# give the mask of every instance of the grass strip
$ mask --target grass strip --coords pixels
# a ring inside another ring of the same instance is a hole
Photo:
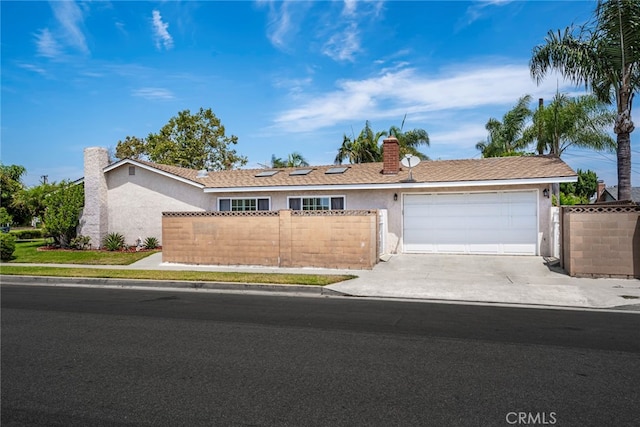
[[[30,241],[17,243],[12,260],[8,264],[14,263],[59,264],[109,265],[128,265],[159,251],[130,252],[83,250],[66,250],[38,251],[38,247],[46,245],[44,239]]]
[[[355,278],[355,275],[324,275],[302,274],[263,273],[219,272],[148,270],[104,269],[28,266],[12,266],[4,263],[0,268],[0,274],[9,275],[98,278],[129,279],[165,280],[178,281],[196,281],[242,283],[281,284],[289,284],[319,286],[323,286]]]

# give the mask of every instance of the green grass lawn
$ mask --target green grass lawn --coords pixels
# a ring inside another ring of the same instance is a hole
[[[88,250],[78,251],[74,250],[38,251],[37,248],[45,245],[45,239],[40,239],[31,241],[17,242],[15,251],[13,255],[13,259],[7,262],[12,263],[75,264],[100,265],[128,265],[159,251],[135,252],[117,252]]]
[[[159,251],[139,252],[75,251],[37,251],[38,247],[42,246],[46,243],[42,240],[15,243],[16,247],[12,261],[0,263],[0,274],[7,275],[101,278],[191,281],[202,281],[240,283],[287,284],[323,286],[355,278],[355,275],[326,275],[304,274],[260,273],[219,272],[152,270],[137,270],[72,267],[18,266],[10,263],[26,263],[49,264],[53,263],[68,264],[109,265],[127,265]]]
[[[4,264],[0,269],[0,274],[7,275],[17,275],[63,277],[103,278],[128,279],[168,280],[183,281],[200,281],[242,283],[285,284],[292,284],[318,286],[323,286],[355,278],[353,275],[321,275],[305,274],[255,273],[217,272],[187,271],[129,270],[109,269],[75,268],[28,266],[13,266]]]

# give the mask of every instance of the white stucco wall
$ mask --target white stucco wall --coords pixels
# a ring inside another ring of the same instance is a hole
[[[423,194],[444,193],[510,191],[536,190],[538,195],[538,254],[542,256],[551,256],[551,220],[550,215],[551,199],[543,197],[543,189],[549,185],[515,185],[517,186],[464,187],[412,190],[388,190],[328,191],[306,192],[266,193],[237,193],[211,194],[211,200],[208,210],[218,210],[218,198],[248,197],[271,198],[271,210],[288,209],[287,197],[308,195],[327,196],[345,196],[345,209],[386,209],[388,213],[388,231],[384,253],[402,253],[402,200],[404,194]],[[398,195],[397,201],[394,201],[394,194]]]
[[[107,173],[108,201],[108,228],[110,233],[115,232],[123,234],[127,244],[133,245],[138,237],[144,239],[148,237],[156,237],[161,243],[162,233],[162,211],[195,211],[212,210],[212,206],[207,202],[211,200],[210,195],[204,194],[202,189],[144,169],[140,167],[135,167],[135,175],[129,175],[129,164],[125,164]]]

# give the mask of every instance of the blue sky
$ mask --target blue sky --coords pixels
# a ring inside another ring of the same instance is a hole
[[[368,119],[376,131],[399,125],[406,113],[405,129],[422,128],[430,134],[431,146],[422,150],[433,159],[479,158],[475,143],[486,138],[485,123],[491,117],[501,118],[524,93],[550,100],[557,90],[578,95],[582,91],[551,75],[538,87],[529,75],[528,64],[532,48],[542,42],[547,31],[588,20],[596,2],[590,1],[422,1],[360,1],[259,1],[71,2],[1,2],[1,159],[4,164],[19,164],[27,167],[26,185],[36,185],[45,174],[51,182],[82,177],[83,148],[90,146],[114,147],[128,135],[142,137],[158,130],[183,109],[211,108],[225,126],[228,135],[238,135],[237,151],[249,158],[248,168],[269,162],[272,154],[282,158],[293,151],[301,152],[312,165],[331,164],[344,135],[358,134]],[[617,182],[615,154],[571,150],[562,157],[572,168],[592,169],[611,186]],[[633,157],[640,156],[637,131],[632,136]],[[640,184],[640,166],[633,166],[632,183]],[[640,116],[636,107],[633,118],[640,128]]]

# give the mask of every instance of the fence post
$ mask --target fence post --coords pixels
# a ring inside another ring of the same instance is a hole
[[[278,210],[279,218],[279,267],[288,267],[292,266],[292,235],[291,214],[291,210]]]

